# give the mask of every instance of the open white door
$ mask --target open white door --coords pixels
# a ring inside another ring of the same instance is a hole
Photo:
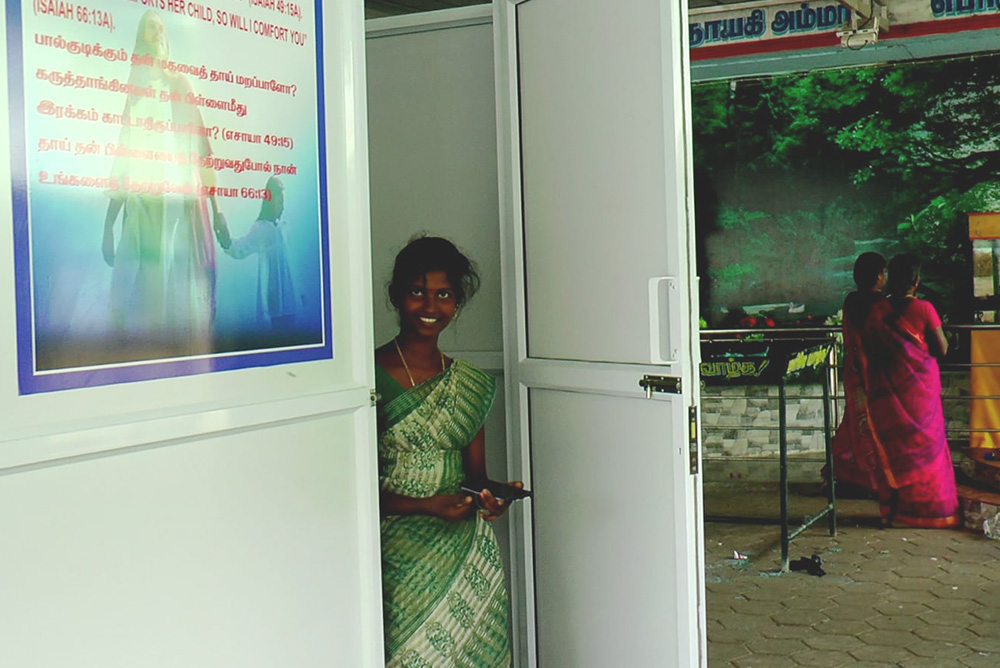
[[[666,0],[503,0],[495,4],[505,296],[506,366],[510,430],[515,445],[511,463],[536,494],[515,516],[525,537],[515,575],[514,604],[522,666],[601,668],[612,666],[683,667],[705,665],[700,495],[700,477],[690,471],[698,462],[697,430],[689,428],[689,408],[698,406],[696,293],[691,225],[690,126],[685,2]],[[644,392],[639,383],[647,374],[679,379],[679,393]]]

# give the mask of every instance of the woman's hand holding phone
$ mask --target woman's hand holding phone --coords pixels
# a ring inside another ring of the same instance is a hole
[[[486,481],[477,492],[478,483],[464,483],[461,490],[475,495],[480,509],[480,515],[486,520],[492,522],[502,516],[509,506],[511,501],[530,496],[530,492],[523,489],[523,481],[513,481],[509,483],[500,483],[493,481]]]

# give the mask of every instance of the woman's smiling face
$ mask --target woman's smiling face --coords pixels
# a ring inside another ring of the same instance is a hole
[[[416,278],[410,285],[399,307],[401,331],[423,337],[437,336],[452,320],[457,310],[455,291],[445,271],[430,271]]]

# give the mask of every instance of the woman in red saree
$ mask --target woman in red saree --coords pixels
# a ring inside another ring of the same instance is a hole
[[[877,490],[875,446],[868,423],[866,391],[865,386],[866,358],[863,352],[863,332],[869,313],[875,303],[885,301],[882,291],[885,281],[886,259],[876,252],[864,252],[854,263],[853,276],[858,289],[847,296],[842,308],[843,358],[843,380],[845,392],[845,413],[832,441],[834,464],[834,475],[837,482],[837,495],[843,495],[850,486],[869,495]],[[822,473],[827,480],[826,470]]]
[[[890,525],[894,522],[919,527],[951,527],[959,524],[957,492],[950,451],[946,439],[941,397],[940,371],[935,355],[943,356],[948,350],[938,314],[930,303],[915,297],[920,269],[919,261],[910,254],[894,257],[889,265],[888,298],[873,305],[866,321],[863,350],[868,420],[877,459],[875,471],[883,525]]]

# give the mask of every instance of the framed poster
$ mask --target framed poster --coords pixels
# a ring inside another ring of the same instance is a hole
[[[214,0],[210,5],[182,0],[120,0],[88,3],[37,0],[6,3],[17,339],[18,389],[26,394],[333,358],[326,190],[321,3],[303,4],[281,0]]]

